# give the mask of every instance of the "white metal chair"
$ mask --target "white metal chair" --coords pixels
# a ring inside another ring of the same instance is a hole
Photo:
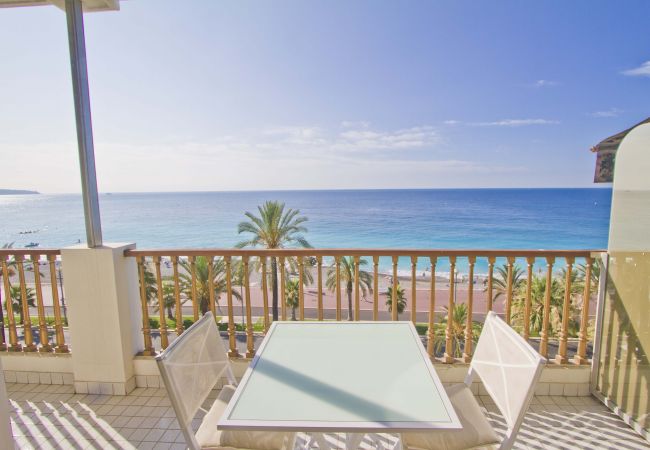
[[[531,346],[508,325],[493,312],[489,312],[487,316],[467,375],[463,383],[449,387],[446,391],[463,426],[462,430],[403,433],[401,439],[403,447],[410,450],[419,449],[425,450],[442,449],[464,449],[481,447],[495,447],[503,450],[512,448],[527,409],[533,396],[536,384],[541,374],[544,360]],[[504,416],[507,426],[505,438],[501,441],[487,420],[470,389],[475,374],[479,377],[488,393]]]
[[[294,435],[288,433],[217,430],[217,424],[235,390],[236,380],[212,313],[208,312],[182,334],[164,351],[155,358],[180,426],[190,450],[231,448],[258,450],[280,450],[292,447],[294,443]],[[220,378],[225,375],[231,384],[222,388],[219,395],[209,410],[202,409],[202,405]],[[192,421],[200,409],[206,413],[195,435],[192,429]]]

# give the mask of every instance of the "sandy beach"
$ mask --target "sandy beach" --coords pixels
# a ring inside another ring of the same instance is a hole
[[[416,310],[418,314],[418,320],[426,321],[429,308],[430,284],[431,274],[426,271],[418,271],[416,286]],[[261,276],[257,271],[250,274],[250,293],[253,316],[263,316],[263,293],[261,289]],[[311,270],[315,282],[304,288],[305,316],[309,318],[316,318],[318,304],[317,273],[315,268]],[[442,312],[449,300],[449,284],[448,273],[436,273],[436,287],[435,312]],[[386,292],[391,284],[392,275],[388,273],[379,273],[378,308],[381,317],[389,318]],[[47,315],[52,314],[52,287],[50,283],[49,266],[41,262],[41,281],[43,301]],[[328,267],[324,267],[322,275],[323,279],[323,305],[326,317],[336,318],[336,293],[325,288]],[[483,314],[486,310],[486,295],[483,276],[476,276],[474,287],[474,312]],[[412,299],[410,271],[400,271],[398,278],[404,290],[407,303],[406,309],[399,317],[409,319],[412,306]],[[455,291],[456,302],[463,303],[467,302],[469,284],[466,274],[458,273]],[[372,319],[373,295],[370,291],[367,296],[360,299],[360,307],[362,319]],[[25,279],[28,287],[34,288],[34,275],[30,263],[25,263]],[[348,306],[347,293],[342,288],[341,297],[342,318],[346,320]],[[163,279],[170,279],[173,274],[172,266],[164,260],[161,269]],[[222,315],[226,315],[227,299],[222,293],[218,301]],[[241,302],[233,297],[235,315],[240,315]],[[191,304],[187,301],[183,307],[183,314],[191,314],[192,310]],[[268,288],[268,302],[271,309],[272,296],[270,282]],[[494,307],[498,312],[502,308],[502,302],[496,301]],[[11,278],[12,285],[18,285],[18,275]],[[234,290],[243,292],[241,287],[233,286]],[[65,296],[57,285],[60,298]],[[5,299],[4,289],[0,288]],[[290,308],[286,313],[290,317]],[[352,299],[354,309],[354,292]]]
[[[430,285],[431,275],[426,269],[417,271],[415,298],[416,318],[417,322],[428,322],[430,299]],[[449,273],[436,272],[435,293],[435,311],[437,315],[444,315],[446,307],[449,303],[450,290]],[[483,274],[474,276],[473,291],[473,313],[479,317],[487,313],[487,277]],[[261,286],[261,273],[252,271],[249,278],[252,314],[255,319],[264,315],[264,298]],[[318,318],[317,268],[310,269],[314,282],[304,287],[304,300],[305,318]],[[380,320],[390,320],[391,316],[386,305],[387,297],[386,293],[392,283],[392,273],[379,272],[378,288],[378,311]],[[413,306],[413,295],[411,287],[410,270],[399,270],[398,278],[406,299],[406,308],[400,315],[400,319],[410,319]],[[325,284],[329,267],[324,266],[322,271],[323,289],[323,304],[324,316],[327,320],[336,318],[336,293],[325,288]],[[49,266],[41,261],[41,281],[43,301],[46,315],[53,315],[52,300],[52,287],[50,283]],[[469,294],[470,281],[466,273],[457,272],[454,290],[454,300],[456,304],[467,303]],[[372,292],[368,292],[366,296],[360,298],[359,306],[362,320],[373,320],[374,296]],[[162,278],[167,282],[173,277],[173,270],[168,258],[164,258],[161,267]],[[341,292],[341,318],[345,321],[348,317],[348,302],[347,293],[344,286]],[[246,313],[241,302],[233,295],[233,315],[239,319]],[[227,297],[223,292],[217,300],[219,315],[227,316]],[[25,263],[25,279],[28,287],[34,288],[34,276],[30,263]],[[500,296],[493,302],[493,310],[502,314],[505,309],[505,296]],[[188,300],[183,306],[183,315],[191,315],[194,309]],[[268,308],[271,313],[272,297],[271,286],[268,282]],[[233,286],[233,290],[244,294],[244,287]],[[11,278],[12,285],[18,285],[18,275]],[[151,317],[157,317],[159,313],[150,307]],[[66,298],[58,285],[59,298]],[[590,316],[594,313],[595,304],[590,305]],[[287,307],[287,318],[291,318],[291,309]],[[355,301],[353,291],[352,296],[352,306],[354,311]],[[4,301],[5,296],[4,288],[0,287]],[[33,316],[36,312],[36,308],[30,308]],[[289,278],[296,278],[295,274]]]

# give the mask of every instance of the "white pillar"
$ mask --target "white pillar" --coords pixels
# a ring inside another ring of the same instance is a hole
[[[124,250],[135,248],[135,244],[105,244],[101,247],[91,248],[81,245],[62,249],[61,254],[69,325],[73,372],[76,393],[97,393],[117,395],[125,395],[135,388],[133,356],[142,350],[142,315],[140,307],[137,266],[135,258],[123,256]]]

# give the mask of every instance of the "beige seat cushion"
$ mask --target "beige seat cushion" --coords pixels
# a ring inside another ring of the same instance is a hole
[[[499,438],[487,420],[470,389],[464,383],[445,388],[462,425],[463,429],[455,430],[435,431],[406,433],[402,434],[403,443],[408,450],[415,449],[429,450],[438,449],[446,449],[450,450],[486,447],[500,442]]]
[[[291,446],[293,439],[293,434],[289,433],[258,431],[246,431],[218,430],[216,425],[226,408],[235,391],[234,386],[224,386],[219,395],[204,418],[196,434],[196,438],[202,449],[223,449],[227,448],[236,449],[269,450],[280,450]]]

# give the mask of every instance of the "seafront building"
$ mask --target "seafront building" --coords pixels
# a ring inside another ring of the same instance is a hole
[[[103,243],[96,182],[85,56],[82,10],[119,10],[119,0],[51,0],[67,13],[87,235],[87,243],[59,249],[0,249],[2,291],[6,314],[0,330],[0,357],[9,401],[11,430],[0,428],[0,437],[22,448],[186,448],[154,358],[203,313],[197,266],[207,259],[211,275],[218,260],[224,265],[223,310],[219,316],[222,335],[237,378],[244,373],[272,322],[271,266],[295,261],[297,278],[303,277],[305,264],[314,267],[316,291],[308,294],[299,282],[296,310],[297,320],[347,320],[347,294],[340,279],[329,304],[324,297],[324,267],[330,260],[338,267],[344,257],[352,257],[352,321],[409,320],[417,325],[424,346],[444,384],[462,381],[487,312],[495,311],[539,351],[546,363],[515,448],[648,448],[650,435],[649,366],[647,350],[650,346],[648,229],[649,225],[650,123],[643,123],[594,147],[599,154],[597,181],[614,181],[608,249],[542,250],[378,249],[140,249],[136,243]],[[390,312],[380,307],[379,258],[390,259],[392,280],[398,279],[398,258],[411,260],[411,276],[402,277],[401,287],[408,292],[406,309],[399,315],[397,285],[393,282]],[[543,264],[546,286],[552,286],[559,269],[564,269],[561,299],[554,298],[549,287],[538,300],[531,291],[534,264]],[[480,382],[471,387],[491,425],[503,433],[505,422]],[[455,289],[457,264],[468,268],[470,281],[478,260],[488,265],[486,284],[465,283],[462,298]],[[429,292],[417,289],[418,275],[425,268],[449,272],[449,288],[442,293],[431,276]],[[372,308],[361,308],[361,258],[370,262]],[[163,302],[163,272],[167,263],[171,271],[173,320],[166,318],[166,309],[154,307]],[[279,319],[286,320],[292,312],[286,305],[285,270],[279,271]],[[0,0],[3,7],[47,5],[49,0]],[[214,278],[209,276],[205,306],[216,311]],[[526,270],[521,290],[514,286],[513,271],[518,265]],[[452,311],[463,306],[463,321],[447,320],[443,308]],[[499,286],[494,272],[498,262],[506,264],[506,275]],[[12,285],[20,288],[19,302],[5,301]],[[253,266],[260,272],[259,285],[253,288],[248,274]],[[236,311],[235,284],[241,292],[243,313]],[[244,277],[236,282],[231,268],[242,264]],[[260,304],[252,305],[252,290],[259,290]],[[578,290],[575,274],[580,270],[583,278]],[[333,433],[332,446],[343,445]],[[188,290],[180,292],[183,279]]]

